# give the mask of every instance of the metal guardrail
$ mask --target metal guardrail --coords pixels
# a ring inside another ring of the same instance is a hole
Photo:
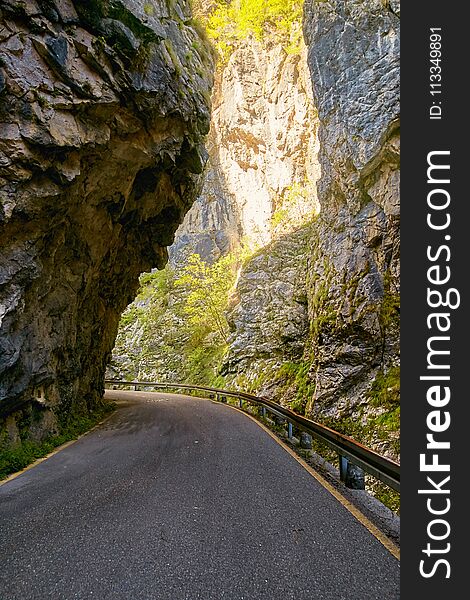
[[[237,398],[241,409],[244,401],[261,407],[264,415],[268,411],[286,420],[288,427],[288,437],[292,439],[293,425],[297,426],[301,431],[305,431],[337,453],[340,459],[340,468],[341,480],[345,479],[349,463],[355,465],[398,492],[400,491],[400,465],[368,448],[353,439],[330,428],[300,415],[268,399],[237,391],[229,391],[197,385],[173,383],[161,383],[142,381],[124,381],[106,379],[105,385],[133,386],[135,390],[144,387],[158,389],[181,389],[203,391],[214,395],[219,400],[229,397]]]

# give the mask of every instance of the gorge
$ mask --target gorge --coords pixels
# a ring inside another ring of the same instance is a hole
[[[232,43],[230,55],[218,64],[214,90],[211,129],[208,140],[209,165],[203,190],[178,230],[164,278],[159,273],[146,279],[139,300],[127,312],[119,335],[110,374],[155,380],[198,382],[257,393],[269,397],[348,434],[398,460],[399,451],[399,4],[375,2],[306,2],[304,17],[293,14],[289,35],[281,35],[267,24],[261,36],[246,35]],[[214,335],[214,329],[200,317],[197,326],[187,327],[188,307],[179,284],[189,256],[196,254],[210,266],[223,256],[235,273],[220,285],[231,288],[220,311],[226,315],[226,336]],[[295,28],[303,25],[306,47],[301,39],[292,47]]]
[[[0,443],[18,442],[26,418],[29,434],[40,438],[60,429],[60,415],[89,410],[101,401],[106,366],[111,376],[209,384],[263,394],[348,434],[397,460],[399,451],[399,2],[386,0],[306,0],[304,8],[294,1],[192,2],[192,9],[181,0],[2,3],[1,126],[0,407],[4,423]],[[188,300],[198,280],[214,303],[220,326],[208,317],[201,297]]]

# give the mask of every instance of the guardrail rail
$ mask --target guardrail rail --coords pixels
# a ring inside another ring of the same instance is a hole
[[[198,385],[174,383],[163,383],[144,381],[130,381],[106,379],[104,385],[123,386],[132,386],[136,391],[142,388],[152,388],[158,390],[189,390],[208,393],[220,401],[230,397],[238,399],[240,408],[243,408],[243,401],[261,407],[263,417],[268,412],[286,420],[288,428],[288,437],[292,439],[294,424],[299,430],[307,433],[337,453],[339,457],[340,473],[340,479],[348,485],[348,474],[351,464],[371,475],[396,491],[400,492],[400,465],[368,448],[355,440],[328,427],[296,413],[268,399],[237,391],[232,391]],[[352,479],[361,480],[361,476]],[[360,487],[351,483],[351,487]]]

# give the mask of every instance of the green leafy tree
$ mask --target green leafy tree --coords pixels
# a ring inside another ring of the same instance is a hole
[[[286,48],[287,52],[293,52],[299,48],[301,33],[301,26],[303,7],[303,1],[297,0],[215,0],[212,10],[204,12],[201,7],[199,0],[193,0],[194,13],[205,23],[209,38],[213,40],[223,60],[227,60],[237,41],[243,40],[252,34],[259,42],[267,36],[288,43]]]
[[[214,331],[223,341],[227,342],[229,330],[225,315],[225,311],[227,307],[229,290],[233,285],[235,278],[235,258],[231,255],[224,257],[212,265],[207,264],[198,254],[192,254],[183,269],[181,276],[175,281],[175,285],[184,287],[186,296],[183,308],[189,323],[196,327]]]

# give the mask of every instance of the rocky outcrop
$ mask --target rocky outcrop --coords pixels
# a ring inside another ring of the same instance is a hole
[[[245,389],[269,365],[277,368],[287,356],[293,359],[302,355],[308,331],[306,296],[306,253],[308,246],[306,229],[298,230],[317,210],[315,183],[319,175],[317,123],[304,45],[298,53],[288,53],[278,39],[260,42],[249,38],[239,42],[227,64],[220,63],[214,86],[211,128],[207,141],[209,159],[202,191],[177,231],[174,244],[169,248],[171,270],[167,272],[169,281],[180,274],[190,254],[197,253],[210,264],[243,245],[245,253],[253,253],[253,249],[270,242],[242,268],[236,292],[231,299],[234,310],[230,317],[232,344],[222,370],[226,375],[227,385],[238,384]],[[138,300],[131,307],[123,320],[109,373],[179,381],[214,383],[224,349],[212,335],[199,342],[204,355],[199,371],[181,360],[191,346],[180,312],[178,287],[157,286],[168,291],[154,293],[144,315]]]
[[[231,329],[228,351],[222,362],[224,384],[267,395],[396,456],[399,401],[399,14],[398,2],[360,0],[323,2],[307,0],[303,27],[309,53],[288,54],[280,44],[248,39],[240,43],[216,81],[210,143],[210,167],[204,190],[180,229],[172,252],[176,264],[184,252],[197,252],[212,262],[245,237],[256,253],[242,266],[228,316]],[[182,371],[168,370],[175,379]]]
[[[328,2],[306,2],[304,31],[308,47],[315,102],[320,120],[320,159],[322,175],[318,188],[321,211],[309,264],[308,298],[309,316],[313,333],[310,350],[313,362],[311,375],[315,382],[315,392],[306,410],[315,415],[354,414],[360,405],[366,405],[368,393],[376,375],[398,365],[399,349],[399,10],[397,4],[376,0],[334,1]]]
[[[264,46],[250,37],[232,55],[224,72],[221,83],[215,90],[212,124],[215,132],[218,161],[222,167],[227,191],[236,203],[243,235],[256,246],[268,244],[272,237],[272,216],[275,210],[294,183],[309,185],[313,191],[318,174],[316,168],[317,137],[316,133],[317,123],[311,100],[311,87],[305,57],[301,54],[288,54],[280,44]],[[311,211],[315,203],[311,197],[304,210]]]
[[[229,381],[241,389],[262,391],[266,395],[271,395],[270,387],[276,383],[276,374],[284,362],[298,360],[302,357],[308,337],[309,328],[306,291],[307,263],[309,240],[311,233],[311,226],[306,226],[298,230],[275,240],[258,252],[243,266],[232,300],[232,308],[229,313],[229,325],[232,332],[230,348],[222,369]]]
[[[318,218],[299,236],[291,233],[264,248],[242,269],[237,288],[238,302],[229,315],[233,330],[229,352],[223,367],[227,382],[274,398],[350,434],[365,440],[396,456],[396,445],[387,443],[397,437],[399,424],[396,418],[399,352],[399,6],[379,1],[319,2],[309,0],[305,7],[304,30],[313,90],[313,103],[318,114],[320,148],[319,157],[321,177],[317,182],[320,210]],[[388,419],[385,425],[370,421],[381,416]],[[386,433],[375,438],[373,432],[386,428]]]
[[[179,262],[186,253],[197,252],[206,260],[212,261],[243,243],[253,249],[268,244],[276,233],[276,226],[285,233],[285,223],[277,223],[273,218],[288,198],[291,202],[290,211],[296,214],[297,222],[316,211],[316,181],[320,175],[316,156],[318,151],[317,120],[312,101],[312,92],[304,45],[300,53],[288,54],[279,42],[260,42],[251,37],[239,43],[226,65],[221,66],[214,86],[212,119],[208,145],[209,155],[209,166],[201,196],[189,212],[177,233],[175,245],[170,251],[172,259]],[[292,186],[305,193],[297,193],[293,202]]]
[[[235,199],[228,193],[225,183],[224,169],[219,160],[215,137],[214,126],[212,126],[207,139],[206,146],[209,156],[204,178],[203,186],[200,194],[186,215],[175,235],[175,242],[169,249],[169,261],[172,266],[178,269],[186,264],[189,256],[196,253],[207,263],[212,264],[221,257],[239,248],[242,237],[242,231]]]
[[[34,404],[36,420],[47,422],[47,430],[55,429],[58,415],[92,407],[101,399],[105,369],[116,335],[120,314],[136,293],[139,273],[165,264],[174,233],[198,192],[206,154],[201,142],[208,131],[212,59],[208,46],[200,37],[185,0],[137,2],[133,0],[29,0],[21,1],[1,1],[0,142],[0,409],[1,416]]]

